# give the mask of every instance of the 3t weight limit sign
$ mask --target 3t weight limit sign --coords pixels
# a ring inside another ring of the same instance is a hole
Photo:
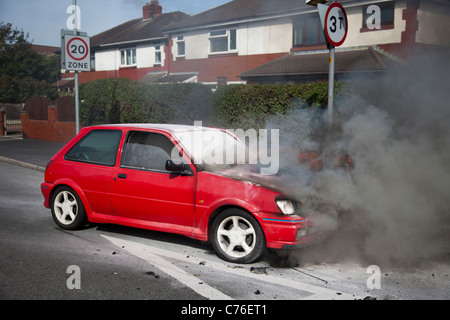
[[[337,3],[332,3],[329,7],[326,13],[325,18],[325,25],[324,23],[325,34],[330,44],[336,47],[342,45],[346,38],[348,29],[348,23],[346,13],[344,9],[341,4]]]
[[[90,38],[81,36],[71,35],[65,35],[65,55],[66,59],[65,64],[66,70],[71,71],[90,71]]]

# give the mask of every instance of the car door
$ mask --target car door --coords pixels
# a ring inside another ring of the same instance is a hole
[[[63,163],[58,165],[64,165],[59,169],[63,172],[62,174],[78,186],[84,194],[92,211],[96,213],[107,215],[113,215],[113,212],[110,201],[110,182],[113,175],[117,157],[118,150],[122,136],[122,130],[102,129],[96,129],[90,131],[84,136],[65,154]]]
[[[192,227],[194,222],[195,186],[195,176],[193,171],[188,175],[182,175],[178,173],[172,173],[165,170],[166,161],[171,159],[172,151],[176,148],[172,141],[165,134],[145,131],[129,131],[124,142],[120,166],[116,168],[111,185],[111,202],[116,215],[120,217]]]

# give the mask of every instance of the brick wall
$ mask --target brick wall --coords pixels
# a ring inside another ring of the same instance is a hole
[[[5,133],[5,126],[4,122],[5,114],[3,111],[0,111],[0,136],[3,136]]]
[[[266,63],[283,56],[284,56],[288,53],[267,54],[244,56],[240,56],[236,54],[212,55],[207,59],[186,60],[182,59],[171,62],[169,73],[185,72],[199,72],[198,81],[201,82],[216,82],[218,77],[226,77],[228,81],[241,81],[240,75],[244,71]]]
[[[58,109],[54,106],[48,106],[48,120],[37,120],[29,119],[29,115],[28,112],[22,112],[21,117],[23,137],[25,138],[58,142],[67,142],[75,136],[76,132],[75,122],[58,121]]]
[[[402,15],[402,19],[406,21],[406,26],[405,30],[401,33],[401,43],[379,45],[380,48],[399,57],[403,58],[407,58],[414,53],[414,50],[420,48],[416,42],[416,35],[418,28],[419,23],[417,15],[420,2],[417,0],[407,0],[407,7],[403,11]]]
[[[178,58],[173,62],[173,56],[169,51],[169,73],[190,72],[198,72],[198,82],[217,82],[218,77],[225,78],[229,81],[241,81],[240,75],[247,70],[269,62],[280,57],[285,56],[289,52],[270,54],[265,54],[241,56],[237,54],[225,54],[211,55],[206,59],[194,59],[190,60],[182,58]],[[170,39],[169,44],[171,47],[173,44],[173,39]]]
[[[146,75],[150,72],[159,71],[164,71],[168,69],[164,67],[152,67],[150,68],[122,68],[118,70],[104,71],[80,72],[79,75],[79,83],[80,85],[87,82],[96,80],[100,79],[117,78],[127,78],[133,81],[138,81],[142,79]]]

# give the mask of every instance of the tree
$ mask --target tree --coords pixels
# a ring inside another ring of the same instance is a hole
[[[57,91],[51,88],[50,84],[55,82],[60,71],[59,60],[58,56],[47,57],[39,54],[33,51],[31,44],[28,40],[29,35],[24,33],[22,30],[14,29],[11,23],[6,23],[0,22],[0,102],[13,103],[25,102],[29,98],[35,96],[47,96],[50,98],[56,98]]]

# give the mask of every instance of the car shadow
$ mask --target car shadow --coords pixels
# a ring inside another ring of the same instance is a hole
[[[207,254],[216,256],[212,245],[208,242],[193,239],[182,235],[143,229],[136,228],[112,224],[97,224],[91,223],[85,227],[88,229],[94,229],[98,232],[105,232],[113,234],[128,236],[153,241],[158,241],[170,244],[182,245],[194,249],[202,250]],[[300,250],[285,250],[267,249],[265,253],[255,263],[261,262],[267,264],[271,267],[285,269],[299,266],[300,263],[297,255]],[[223,261],[225,263],[229,262]]]
[[[197,249],[205,250],[206,253],[211,254],[215,254],[211,245],[207,242],[202,241],[194,239],[181,235],[169,233],[137,228],[129,227],[120,225],[108,224],[96,224],[89,227],[95,227],[97,231],[101,231],[110,233],[114,234],[118,234],[140,238],[149,240],[175,244],[179,245],[188,246],[192,248]]]

